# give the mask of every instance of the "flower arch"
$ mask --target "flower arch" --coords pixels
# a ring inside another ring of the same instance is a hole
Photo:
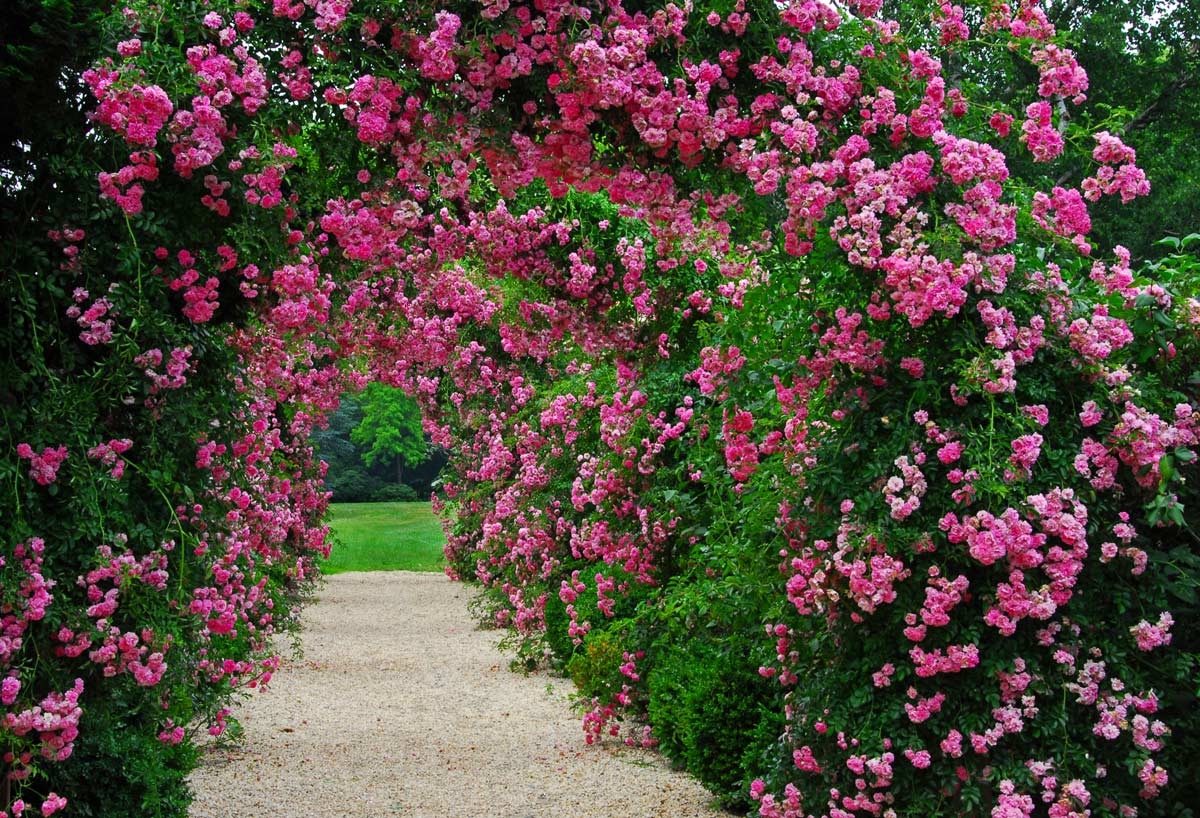
[[[79,284],[70,299],[67,340],[107,366],[123,408],[57,439],[27,427],[17,493],[38,509],[58,484],[139,515],[130,496],[161,494],[160,531],[100,525],[85,545],[50,545],[30,514],[4,568],[4,732],[8,778],[49,816],[63,805],[38,779],[68,757],[88,720],[80,696],[136,695],[161,706],[154,730],[166,747],[188,745],[187,723],[205,712],[220,731],[228,689],[264,682],[277,665],[269,646],[326,549],[320,464],[305,441],[345,391],[375,380],[405,389],[423,405],[426,432],[453,454],[444,492],[451,572],[487,588],[496,622],[513,629],[525,655],[594,662],[587,740],[618,733],[623,710],[671,719],[655,697],[687,643],[677,624],[716,623],[697,651],[739,651],[756,695],[774,709],[743,779],[718,771],[713,781],[750,798],[762,816],[1132,814],[1162,803],[1172,728],[1196,741],[1185,707],[1194,645],[1150,662],[1174,638],[1173,593],[1196,580],[1195,546],[1171,550],[1184,516],[1182,479],[1198,435],[1193,386],[1200,304],[1180,285],[1139,275],[1120,246],[1109,257],[1090,245],[1089,202],[1146,195],[1150,187],[1118,132],[1073,121],[1089,81],[1037,2],[910,3],[893,10],[878,0],[650,4],[488,0],[446,6],[317,0],[212,1],[196,12],[134,1],[106,24],[112,51],[85,74],[95,134],[114,159],[97,177],[109,228],[70,224],[49,234]],[[995,94],[994,80],[1011,58],[1038,74],[1028,99]],[[1040,168],[1083,167],[1048,185]],[[30,664],[29,646],[45,645],[53,659]]]

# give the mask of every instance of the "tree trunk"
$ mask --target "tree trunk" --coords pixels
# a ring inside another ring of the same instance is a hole
[[[403,484],[404,463],[404,459],[398,456],[396,460],[396,484]]]

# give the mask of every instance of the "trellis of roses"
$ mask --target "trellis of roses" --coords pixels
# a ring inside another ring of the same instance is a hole
[[[136,383],[127,437],[95,427],[55,437],[30,422],[12,448],[17,497],[95,484],[114,490],[146,466],[154,422],[180,411],[197,367],[211,365],[231,395],[197,391],[188,404],[188,465],[164,491],[173,528],[153,538],[118,529],[98,531],[87,572],[57,575],[37,519],[26,515],[4,565],[5,773],[18,789],[2,815],[60,810],[64,796],[45,787],[87,723],[86,701],[128,680],[163,702],[162,741],[191,741],[173,708],[194,689],[257,684],[276,666],[266,641],[324,545],[321,469],[304,440],[343,391],[373,379],[405,388],[423,403],[427,433],[452,453],[443,495],[451,573],[489,588],[494,622],[512,629],[525,652],[572,652],[602,631],[626,640],[612,692],[588,703],[587,740],[618,734],[620,716],[642,713],[656,657],[641,629],[686,590],[712,581],[753,586],[755,633],[737,657],[777,687],[785,729],[748,793],[764,818],[957,813],[998,816],[1134,815],[1173,808],[1167,785],[1194,740],[1194,645],[1176,623],[1195,612],[1195,540],[1184,480],[1199,433],[1193,381],[1200,313],[1186,256],[1141,275],[1123,249],[1091,246],[1088,204],[1108,195],[1129,201],[1150,189],[1118,127],[1075,122],[1088,77],[1036,1],[906,4],[904,27],[880,0],[642,4],[493,0],[434,7],[342,0],[172,6],[131,3],[112,19],[112,51],[85,75],[95,125],[117,156],[96,182],[109,219],[128,225],[123,273],[107,282],[83,227],[56,228],[52,236],[82,284],[59,305],[72,337]],[[971,72],[1006,54],[1038,73],[1037,95],[1012,106],[978,95]],[[1018,154],[1050,168],[1083,167],[1052,185],[1014,180],[1008,164]],[[173,344],[152,345],[137,322],[149,305],[171,316]],[[209,228],[194,242],[184,222],[158,223],[183,196]],[[168,636],[138,620],[138,597],[159,594]]]

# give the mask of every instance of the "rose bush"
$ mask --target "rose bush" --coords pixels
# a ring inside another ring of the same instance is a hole
[[[5,404],[14,505],[5,554],[4,732],[10,812],[88,804],[80,772],[108,757],[151,759],[114,741],[117,735],[157,735],[187,763],[190,724],[207,713],[219,730],[230,690],[265,679],[276,664],[269,647],[324,548],[322,470],[305,441],[343,392],[373,381],[403,388],[423,406],[425,431],[452,456],[442,495],[451,574],[484,586],[489,613],[530,663],[547,657],[573,672],[584,694],[586,738],[663,745],[727,798],[764,816],[1181,814],[1195,770],[1196,540],[1188,474],[1196,445],[1197,265],[1185,241],[1163,262],[1138,268],[1124,249],[1092,247],[1090,203],[1144,196],[1150,188],[1116,121],[1090,122],[1081,109],[1089,80],[1037,2],[906,3],[903,27],[879,0],[649,4],[488,1],[433,7],[344,0],[215,1],[193,7],[131,2],[98,29],[106,53],[83,77],[96,138],[80,141],[100,168],[92,195],[55,203],[48,231],[6,304],[31,347],[15,357]],[[1011,55],[1038,76],[1037,94],[1013,107],[977,93],[997,54]],[[183,799],[151,793],[128,764],[128,800],[153,814],[177,814]],[[1087,168],[1076,186],[1057,173],[1068,161]],[[1013,160],[1047,170],[1014,178]]]

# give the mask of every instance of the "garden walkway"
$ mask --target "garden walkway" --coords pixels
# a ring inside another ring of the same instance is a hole
[[[471,590],[438,574],[379,572],[333,575],[304,615],[303,658],[286,663],[267,689],[252,696],[234,712],[245,728],[244,744],[235,749],[210,749],[191,779],[197,797],[190,818],[313,818],[458,818],[465,815],[486,818],[714,818],[725,814],[710,807],[711,795],[684,774],[669,771],[661,758],[647,751],[585,745],[579,719],[568,704],[569,681],[538,674],[526,676],[508,671],[509,658],[496,648],[499,632],[477,630],[466,608]]]

